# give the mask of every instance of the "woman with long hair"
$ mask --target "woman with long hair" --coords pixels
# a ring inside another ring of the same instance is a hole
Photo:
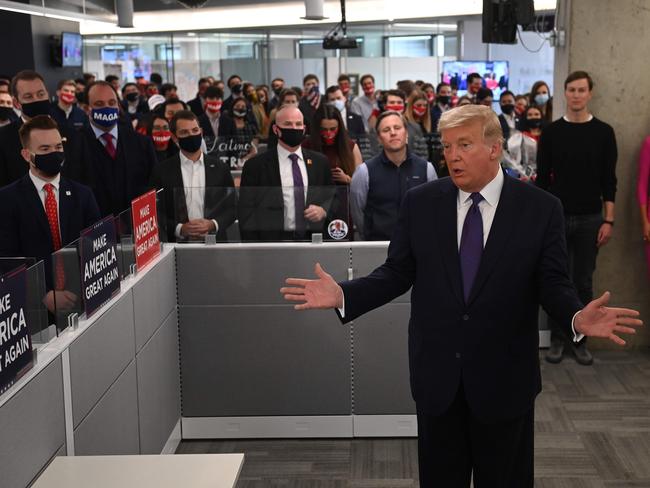
[[[256,120],[261,138],[265,140],[267,139],[270,125],[270,120],[266,112],[266,108],[264,106],[259,100],[257,91],[254,84],[246,81],[243,86],[243,92],[246,99],[250,104],[251,110]]]
[[[314,116],[312,123],[313,129],[308,139],[303,143],[303,147],[320,152],[328,158],[332,175],[332,179],[339,188],[337,192],[337,205],[334,213],[334,217],[345,221],[350,229],[352,229],[348,192],[354,171],[362,162],[361,153],[356,143],[350,139],[339,111],[336,107],[325,104],[321,104]]]
[[[546,82],[539,80],[534,83],[529,94],[529,106],[535,106],[539,108],[542,113],[542,117],[545,122],[549,123],[553,121],[552,99],[549,88]]]
[[[179,152],[178,148],[171,139],[171,134],[169,124],[166,118],[161,114],[153,111],[148,118],[145,126],[146,130],[146,135],[152,139],[158,161],[163,161],[173,156]]]
[[[408,138],[408,143],[409,149],[416,155],[429,161],[431,161],[433,146],[431,135],[432,129],[430,107],[426,95],[418,90],[414,90],[408,98],[404,114],[407,122]]]

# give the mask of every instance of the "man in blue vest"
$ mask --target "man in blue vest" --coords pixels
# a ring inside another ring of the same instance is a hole
[[[376,128],[383,149],[380,154],[360,165],[354,173],[350,188],[352,217],[363,240],[390,240],[397,221],[400,205],[404,195],[408,189],[423,183],[437,179],[437,175],[433,166],[425,160],[408,151],[408,133],[403,116],[397,112],[387,111],[378,116]]]

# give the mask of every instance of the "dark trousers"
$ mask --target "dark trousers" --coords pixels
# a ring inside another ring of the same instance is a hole
[[[462,386],[461,385],[454,401],[448,410],[440,416],[434,416],[418,412],[418,449],[420,488],[469,488],[472,475],[475,488],[533,488],[534,482],[534,407],[520,417],[490,424],[482,422],[473,416],[467,404]]]
[[[576,288],[579,298],[585,306],[593,299],[593,274],[595,270],[598,250],[597,243],[598,232],[603,222],[602,214],[591,214],[587,215],[565,215],[565,232],[567,244],[569,271],[571,280]],[[573,338],[568,338],[562,333],[561,328],[555,321],[549,318],[549,327],[551,331],[551,341],[565,341]]]

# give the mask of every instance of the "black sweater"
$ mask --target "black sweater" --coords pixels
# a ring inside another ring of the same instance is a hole
[[[587,123],[573,123],[561,118],[544,128],[539,143],[537,159],[537,185],[551,192],[561,200],[566,214],[573,215],[595,214],[602,212],[602,201],[614,202],[617,182],[615,170],[617,157],[617,146],[614,132],[611,126],[594,117]]]

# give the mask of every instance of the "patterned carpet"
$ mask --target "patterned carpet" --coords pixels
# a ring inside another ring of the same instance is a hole
[[[557,366],[542,361],[543,391],[536,402],[536,451],[535,468],[537,488],[650,488],[650,348],[633,351],[595,351],[595,364],[590,367],[579,366],[570,356]],[[246,456],[238,488],[412,488],[419,487],[417,471],[417,448],[415,439],[355,439],[351,440],[254,440],[232,441],[185,441],[179,446],[178,453],[213,453],[244,452]]]

